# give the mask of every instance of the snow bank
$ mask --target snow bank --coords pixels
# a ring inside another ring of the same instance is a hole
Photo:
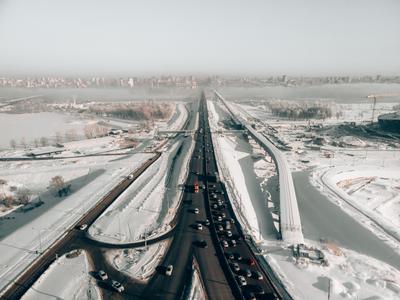
[[[93,277],[89,273],[91,270],[86,253],[83,251],[75,257],[69,258],[65,255],[57,259],[40,277],[24,295],[21,299],[25,300],[52,299],[101,299],[99,290]]]
[[[144,236],[151,237],[162,233],[170,229],[169,224],[174,216],[182,191],[179,187],[185,181],[188,170],[187,166],[192,152],[194,144],[191,138],[185,140],[179,139],[171,145],[170,144],[158,160],[154,163],[127,189],[120,196],[93,224],[88,231],[90,237],[96,240],[109,243],[124,244],[142,240]]]
[[[107,251],[106,258],[113,267],[119,271],[120,271],[135,279],[140,280],[145,282],[149,280],[155,271],[156,267],[159,265],[163,258],[166,250],[168,249],[169,241],[164,241],[147,247],[139,248],[135,248],[119,250],[113,250]]]

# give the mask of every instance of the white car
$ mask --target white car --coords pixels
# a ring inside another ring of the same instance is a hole
[[[121,293],[124,291],[124,288],[122,284],[115,280],[112,280],[111,287],[118,292]]]
[[[226,240],[222,240],[221,243],[224,248],[225,248],[229,247],[228,242]]]
[[[173,271],[173,266],[172,265],[168,265],[166,268],[165,274],[168,276],[171,276]]]
[[[196,227],[198,230],[202,230],[203,228],[202,224],[197,224]]]
[[[197,208],[195,208],[194,211],[195,214],[199,214],[199,209]]]
[[[99,270],[97,274],[100,279],[104,281],[108,279],[108,276],[106,272],[102,270]]]
[[[237,279],[238,283],[240,286],[244,286],[247,285],[247,281],[246,281],[245,277],[241,276],[238,276]]]
[[[131,180],[133,179],[133,174],[129,174],[128,179]]]
[[[79,226],[80,231],[81,230],[85,230],[88,226],[87,224],[83,224]]]

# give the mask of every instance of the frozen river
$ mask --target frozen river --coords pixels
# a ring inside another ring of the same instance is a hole
[[[312,185],[309,180],[309,172],[295,172],[293,175],[301,218],[304,238],[317,241],[321,238],[331,240],[344,247],[370,256],[387,263],[395,267],[400,270],[400,255],[376,236],[350,216],[339,207],[331,202]]]
[[[73,116],[59,113],[45,112],[40,113],[10,114],[0,113],[0,148],[6,148],[10,147],[10,140],[14,139],[19,146],[22,138],[29,144],[35,139],[40,139],[41,137],[54,138],[57,131],[64,137],[66,132],[67,132],[73,129],[78,137],[83,136],[83,129],[85,125],[85,121],[74,118]]]

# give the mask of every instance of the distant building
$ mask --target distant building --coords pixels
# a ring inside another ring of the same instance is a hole
[[[394,132],[400,133],[400,113],[398,112],[394,112],[396,113],[391,113],[385,114],[378,116],[378,122],[380,126],[382,129]]]

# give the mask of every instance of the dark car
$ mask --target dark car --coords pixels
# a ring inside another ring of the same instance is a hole
[[[233,253],[234,259],[237,260],[242,260],[242,255],[241,257],[240,253]]]
[[[225,254],[226,258],[232,260],[234,259],[234,254],[229,252],[228,252],[226,253]]]
[[[252,272],[252,277],[255,279],[259,280],[263,280],[263,276],[262,273],[256,270]]]
[[[253,258],[249,258],[245,260],[245,263],[252,266],[255,265],[255,260]]]
[[[240,267],[239,267],[238,263],[231,263],[230,266],[233,271],[238,272],[240,271]]]
[[[243,269],[241,273],[242,273],[243,276],[251,278],[249,277],[252,277],[252,273],[250,269]]]
[[[206,241],[204,240],[199,240],[194,243],[199,247],[203,248],[207,248],[208,246]]]

